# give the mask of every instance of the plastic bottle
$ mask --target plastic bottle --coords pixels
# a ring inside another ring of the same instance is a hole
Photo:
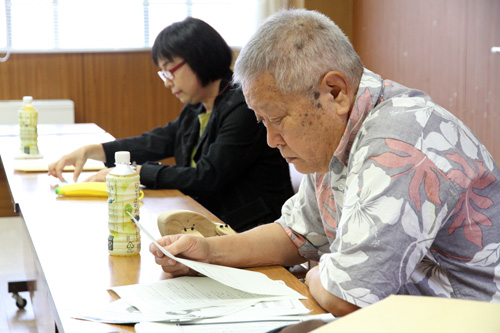
[[[108,225],[109,229],[108,246],[108,250],[111,255],[125,256],[139,254],[141,247],[140,229],[131,219],[125,211],[129,211],[136,219],[139,219],[139,210],[140,180],[139,175],[134,171],[130,165],[130,153],[126,151],[115,152],[115,166],[106,177],[106,182],[108,194]]]
[[[21,140],[20,149],[21,155],[28,157],[37,157],[40,155],[38,150],[37,139],[38,136],[37,131],[38,113],[36,109],[32,106],[32,96],[23,96],[23,106],[19,109],[18,113],[18,117],[20,128],[20,142]]]

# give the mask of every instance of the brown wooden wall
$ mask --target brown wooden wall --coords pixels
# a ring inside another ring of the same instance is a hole
[[[380,74],[385,78],[394,80],[405,85],[425,91],[439,104],[453,113],[471,128],[492,154],[496,161],[500,164],[500,107],[500,54],[491,54],[491,46],[500,46],[500,0],[480,0],[476,1],[464,0],[355,0],[353,10],[353,45],[360,55],[366,67]]]
[[[305,8],[318,11],[324,14],[332,19],[343,31],[349,38],[352,42],[353,32],[353,9],[355,0],[305,0],[304,3]]]

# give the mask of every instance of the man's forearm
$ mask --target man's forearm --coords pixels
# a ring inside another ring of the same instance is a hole
[[[236,235],[214,237],[209,239],[211,256],[210,262],[216,264],[234,267],[251,267],[275,265],[282,265],[289,266],[301,263],[305,260],[299,253],[297,249],[280,225],[276,223],[270,223]]]
[[[335,316],[344,316],[360,308],[359,307],[340,298],[332,294],[325,289],[322,284],[320,278],[319,266],[316,266],[309,271],[306,276],[306,284],[309,288],[310,292],[312,296],[318,303],[322,308],[331,313]]]

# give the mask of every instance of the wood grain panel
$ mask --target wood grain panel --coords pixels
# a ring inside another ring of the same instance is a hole
[[[378,1],[361,1],[356,2],[354,8],[354,45],[366,67],[378,73],[387,79],[391,79],[407,86],[425,91],[438,103],[458,116],[462,116],[465,105],[465,70],[466,60],[465,56],[466,14],[466,0],[445,1],[441,0],[435,1],[386,0]]]
[[[324,14],[332,19],[343,31],[349,38],[352,42],[353,34],[353,10],[354,0],[305,0],[305,8],[309,10],[316,10]]]
[[[353,31],[354,47],[360,55],[366,67],[380,74],[385,78],[394,80],[407,86],[425,91],[432,97],[435,102],[449,110],[471,128],[490,151],[496,160],[500,162],[500,131],[495,131],[494,126],[498,127],[500,114],[498,107],[494,111],[493,106],[500,91],[498,80],[499,66],[498,56],[490,53],[491,46],[499,43],[500,21],[500,2],[493,0],[478,1],[456,0],[428,0],[422,1],[400,0],[359,0],[354,2]]]
[[[30,95],[37,99],[72,99],[75,103],[76,120],[78,123],[78,112],[82,107],[81,102],[83,98],[82,91],[83,84],[82,77],[82,58],[80,54],[12,54],[6,63],[0,63],[0,100],[21,100],[23,96]]]
[[[500,132],[498,128],[500,124],[500,110],[499,106],[500,100],[500,53],[491,54],[491,47],[500,45],[500,0],[483,0],[476,2],[468,2],[467,12],[468,16],[467,43],[467,64],[466,103],[464,121],[469,124],[478,137],[484,142],[496,161],[500,164]]]
[[[83,122],[94,122],[117,138],[137,135],[176,118],[183,105],[164,86],[157,74],[158,69],[154,65],[148,52],[133,52],[131,53],[120,53],[84,54],[84,79],[85,107],[81,114]]]

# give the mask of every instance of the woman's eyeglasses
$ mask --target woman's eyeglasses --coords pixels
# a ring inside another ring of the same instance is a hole
[[[182,62],[178,64],[169,70],[165,71],[165,70],[158,71],[158,74],[161,79],[162,79],[165,83],[167,79],[172,80],[174,79],[174,73],[186,63],[186,61],[182,61]]]

